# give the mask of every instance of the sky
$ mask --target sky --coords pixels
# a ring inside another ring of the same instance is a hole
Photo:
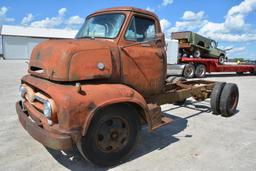
[[[84,21],[84,18],[89,14],[97,10],[117,6],[133,6],[139,8],[146,9],[156,13],[160,19],[162,28],[167,38],[169,38],[172,31],[193,31],[218,41],[219,47],[224,49],[233,48],[228,54],[229,59],[230,58],[242,57],[248,59],[256,60],[256,0],[216,0],[212,1],[202,0],[106,0],[74,0],[76,1],[64,0],[60,1],[54,0],[0,0],[0,25],[17,25],[48,28],[71,29],[79,29]]]

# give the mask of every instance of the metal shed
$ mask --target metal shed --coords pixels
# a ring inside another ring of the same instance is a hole
[[[2,37],[2,42],[1,40],[3,58],[8,60],[15,59],[15,60],[20,59],[29,59],[31,53],[33,48],[39,43],[45,40],[52,39],[74,38],[77,32],[77,30],[65,30],[57,29],[35,28],[31,27],[15,26],[3,25],[0,30],[0,34]]]

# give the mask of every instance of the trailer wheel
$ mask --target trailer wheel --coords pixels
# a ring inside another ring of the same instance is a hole
[[[184,69],[183,72],[183,76],[186,78],[193,78],[195,74],[195,66],[192,64],[187,64]]]
[[[210,99],[210,103],[212,111],[214,112],[211,112],[215,115],[219,115],[221,113],[220,110],[220,100],[221,94],[226,83],[224,82],[217,82],[214,87],[211,93]]]
[[[199,49],[195,49],[193,53],[193,57],[198,58],[202,57],[201,56],[201,51]]]
[[[229,117],[235,114],[239,99],[239,91],[237,85],[232,83],[227,83],[223,89],[220,100],[220,109],[222,116]]]
[[[136,111],[131,108],[120,106],[115,106],[113,107],[107,108],[102,111],[98,113],[94,116],[87,133],[81,140],[81,151],[85,158],[91,162],[96,165],[103,166],[111,166],[115,165],[119,163],[129,154],[136,144],[138,140],[139,136],[140,128],[141,128],[139,115]]]
[[[201,64],[200,64],[196,66],[195,73],[195,77],[200,78],[201,78],[205,77],[206,73],[206,69],[205,65]]]

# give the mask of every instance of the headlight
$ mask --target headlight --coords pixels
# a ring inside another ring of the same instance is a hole
[[[22,98],[24,98],[27,91],[25,87],[22,85],[20,85],[19,89],[19,93]]]
[[[52,107],[50,102],[49,101],[45,101],[44,104],[44,110],[43,111],[45,116],[50,119],[52,115]]]

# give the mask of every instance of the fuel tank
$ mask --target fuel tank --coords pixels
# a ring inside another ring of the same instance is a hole
[[[116,46],[113,42],[107,41],[96,40],[86,39],[69,39],[65,40],[48,40],[41,43],[34,48],[30,59],[28,72],[32,75],[50,80],[57,81],[78,81],[82,80],[103,79],[110,79],[114,72],[114,75],[120,75],[116,72],[119,72],[117,68],[118,63],[113,64],[113,61],[118,62],[117,52],[118,50]],[[115,67],[113,70],[113,66]]]

